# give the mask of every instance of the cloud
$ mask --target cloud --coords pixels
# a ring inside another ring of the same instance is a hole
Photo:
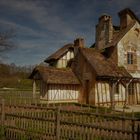
[[[33,1],[29,0],[30,1],[24,0],[21,1],[17,0],[1,0],[0,5],[3,5],[7,7],[7,9],[11,10],[14,13],[12,14],[20,12],[21,13],[23,12],[29,14],[25,16],[29,16],[34,22],[38,24],[43,28],[50,31],[58,33],[63,36],[69,37],[71,35],[77,34],[76,33],[71,26],[71,25],[68,24],[67,21],[63,20],[60,16],[55,15],[57,11],[59,8],[52,6],[50,1],[46,2],[45,1],[45,6],[40,2],[42,1],[37,0]],[[58,3],[57,7],[59,7],[60,4]],[[50,6],[51,4],[52,8]]]
[[[11,21],[3,20],[0,19],[0,23],[1,27],[2,27],[7,30],[8,27],[9,31],[11,29],[15,31],[16,33],[16,34],[20,35],[18,34],[23,35],[35,37],[42,38],[47,35],[46,34],[46,33],[41,32],[33,30],[34,29],[21,25]]]
[[[67,43],[72,43],[75,38],[80,36],[85,38],[86,42],[86,46],[90,46],[94,42],[95,36],[95,25],[97,24],[99,16],[103,13],[107,13],[113,17],[113,24],[119,24],[119,19],[117,13],[124,8],[129,7],[135,10],[136,14],[140,15],[139,8],[140,3],[139,0],[75,0],[33,0],[0,0],[0,27],[6,28],[9,27],[14,28],[17,32],[17,40],[19,47],[18,49],[13,51],[8,55],[10,59],[19,63],[24,62],[29,63],[34,61],[38,62],[42,56],[46,57]],[[17,56],[15,54],[21,54]]]
[[[115,12],[119,12],[121,10],[125,8],[132,8],[130,9],[134,10],[134,13],[136,9],[139,9],[140,1],[138,0],[116,0],[118,1],[114,0],[109,0],[108,3],[109,7],[113,10],[111,11],[115,10]]]
[[[47,34],[38,33],[43,36],[43,35],[50,39],[50,37],[52,36],[51,40],[55,41],[54,38],[57,40],[61,40],[63,39],[69,41],[67,40],[72,40],[76,37],[82,36],[85,37],[86,35],[85,29],[89,31],[87,32],[91,32],[91,26],[90,26],[86,24],[90,22],[89,21],[88,19],[91,14],[92,6],[88,6],[90,5],[85,1],[81,2],[82,1],[77,2],[71,1],[72,2],[67,2],[63,0],[58,1],[48,0],[47,1],[37,0],[31,1],[33,0],[21,0],[23,1],[15,0],[1,0],[0,4],[2,7],[2,5],[6,7],[10,12],[13,15],[18,13],[29,17],[31,21],[38,24],[38,26]],[[28,33],[32,35],[34,29],[30,30],[30,32],[29,33],[29,29],[25,30],[23,28],[23,32],[22,35],[26,31]],[[96,17],[95,13],[94,15],[93,13],[93,18]],[[95,4],[92,1],[91,5]],[[92,32],[94,29],[94,24],[93,27]],[[49,33],[49,37],[47,36],[48,34],[46,33]],[[79,9],[77,13],[77,8]],[[82,30],[84,30],[84,34],[83,32]],[[77,6],[80,5],[80,7]]]

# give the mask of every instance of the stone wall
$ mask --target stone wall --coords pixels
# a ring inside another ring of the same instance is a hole
[[[126,34],[120,41],[117,45],[118,53],[118,66],[124,66],[133,77],[135,77],[140,78],[140,26],[138,22],[136,22],[136,23],[131,29],[131,30],[126,33]],[[132,59],[134,59],[134,63],[132,64],[128,64],[127,56],[128,52],[129,52],[133,53],[135,58]]]
[[[107,43],[111,42],[111,41],[113,37],[113,32],[112,19],[111,17],[107,15],[104,15],[99,18],[99,22],[97,26],[96,27],[96,47],[99,49],[103,49]]]

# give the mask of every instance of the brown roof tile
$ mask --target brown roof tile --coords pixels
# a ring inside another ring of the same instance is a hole
[[[115,65],[117,64],[112,63],[114,62],[110,60],[112,59],[106,59],[101,53],[94,49],[90,48],[80,48],[81,53],[82,53],[87,60],[95,71],[98,77],[99,76],[103,76],[118,77],[127,77],[131,78],[131,76],[126,70],[124,67],[119,67]]]
[[[46,59],[45,58],[45,62],[50,62],[52,60],[57,60],[58,59],[70,49],[73,49],[73,44],[68,44],[59,49],[54,53],[51,55]]]
[[[39,74],[39,76],[38,80],[43,79],[43,81],[44,81],[50,84],[80,84],[78,80],[74,74],[71,69],[62,69],[51,67],[45,67],[39,66],[35,68],[29,78],[31,79],[35,79],[35,75]]]

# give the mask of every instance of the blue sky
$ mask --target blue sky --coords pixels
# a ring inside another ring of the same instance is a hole
[[[40,63],[47,57],[58,49],[64,45],[68,43],[73,43],[73,40],[78,37],[83,37],[85,40],[86,46],[89,46],[93,44],[95,39],[95,25],[97,24],[99,16],[105,13],[110,14],[113,18],[113,23],[118,26],[119,20],[117,13],[121,10],[128,7],[132,9],[140,19],[140,0],[0,0],[0,30],[8,30],[13,29],[16,34],[14,41],[17,47],[15,49],[1,53],[0,54],[0,60],[6,63],[11,63],[13,62],[18,65],[32,65]]]

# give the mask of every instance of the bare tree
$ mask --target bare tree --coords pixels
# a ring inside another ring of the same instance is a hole
[[[13,42],[13,37],[15,37],[15,32],[12,30],[8,30],[10,31],[0,32],[0,52],[4,52],[12,49],[16,47],[14,43]]]

